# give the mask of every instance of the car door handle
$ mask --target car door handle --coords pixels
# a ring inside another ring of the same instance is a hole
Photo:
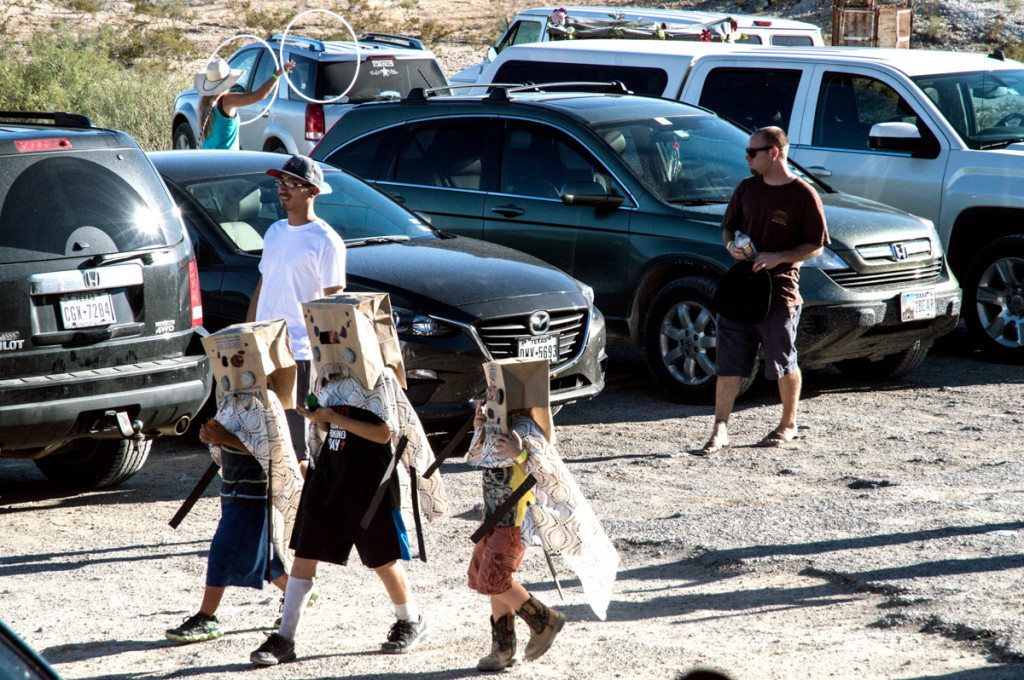
[[[388,192],[388,195],[397,202],[401,204],[404,204],[406,200],[400,193],[394,192]]]
[[[831,177],[833,172],[821,166],[809,166],[808,169],[811,173],[819,177]]]
[[[491,209],[492,212],[497,213],[506,217],[516,217],[524,214],[525,210],[514,204],[508,204],[510,205],[498,206]]]

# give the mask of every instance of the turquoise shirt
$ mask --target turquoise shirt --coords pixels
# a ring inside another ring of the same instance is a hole
[[[201,147],[203,149],[228,149],[239,150],[238,133],[239,125],[237,111],[235,117],[227,118],[220,112],[219,102],[214,106],[213,117],[210,132],[203,141]]]

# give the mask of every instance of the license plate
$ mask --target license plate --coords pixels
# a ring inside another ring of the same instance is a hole
[[[541,336],[518,338],[517,352],[518,358],[547,359],[550,361],[557,361],[559,353],[559,340],[557,334],[550,334]]]
[[[82,328],[109,325],[116,321],[110,294],[102,294],[82,294],[65,296],[60,301],[63,323],[66,329]]]
[[[902,293],[900,302],[901,306],[901,321],[909,321],[935,318],[936,314],[936,304],[934,291],[923,291],[919,292]]]

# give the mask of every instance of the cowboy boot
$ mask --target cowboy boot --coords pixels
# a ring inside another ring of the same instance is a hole
[[[526,647],[524,659],[529,662],[538,658],[548,651],[556,636],[563,626],[565,621],[565,616],[559,612],[548,607],[531,595],[528,601],[524,603],[516,613],[530,626],[530,639]]]
[[[510,613],[501,617],[496,621],[491,617],[492,639],[492,646],[490,654],[480,659],[477,668],[481,671],[499,671],[519,663],[519,658],[516,654],[517,644],[514,627],[515,616]]]

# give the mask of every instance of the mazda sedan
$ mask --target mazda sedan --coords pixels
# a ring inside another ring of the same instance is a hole
[[[543,261],[509,248],[434,230],[425,220],[354,176],[323,164],[324,177],[333,191],[316,199],[316,214],[334,227],[344,240],[347,248],[347,291],[389,293],[403,350],[409,398],[425,421],[469,415],[486,390],[482,362],[515,356],[549,358],[553,406],[596,396],[603,388],[606,362],[604,318],[593,304],[593,290]],[[272,153],[181,150],[148,154],[168,185],[195,244],[206,329],[212,331],[245,319],[250,297],[257,284],[264,234],[272,223],[285,217],[273,179],[265,170],[280,167],[282,156]]]

